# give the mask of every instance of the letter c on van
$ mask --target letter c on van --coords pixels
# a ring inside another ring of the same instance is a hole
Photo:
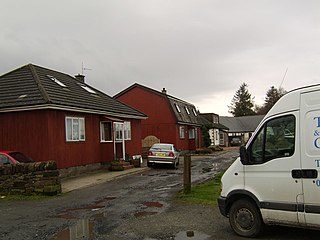
[[[314,146],[319,149],[320,149],[320,137],[319,137],[317,138],[316,138],[314,142]]]

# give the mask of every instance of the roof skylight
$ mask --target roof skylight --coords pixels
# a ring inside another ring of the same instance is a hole
[[[195,116],[197,116],[197,113],[195,109],[193,107],[192,110]]]
[[[57,84],[62,87],[67,87],[67,86],[53,76],[49,75],[47,75],[47,77]]]
[[[24,95],[21,95],[17,98],[20,99],[24,98],[28,96],[27,94],[22,94]]]
[[[174,104],[178,112],[181,113],[181,111],[178,105],[176,104]]]
[[[188,115],[190,115],[190,112],[187,106],[185,106],[185,109]]]
[[[79,84],[80,86],[81,87],[88,92],[93,94],[97,94],[98,93],[94,91],[94,90],[87,86],[82,84]]]

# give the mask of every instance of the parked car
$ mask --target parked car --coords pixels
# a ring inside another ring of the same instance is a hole
[[[242,143],[240,138],[238,137],[234,137],[233,139],[232,137],[231,143],[230,141],[231,146],[240,146],[241,144]]]
[[[34,162],[34,160],[20,152],[16,151],[0,151],[0,165],[6,164],[10,164],[15,165],[19,163],[30,163]]]
[[[162,143],[156,143],[149,149],[148,153],[147,166],[150,167],[155,165],[156,164],[171,164],[175,169],[179,163],[179,159],[180,151],[175,148],[174,144]]]

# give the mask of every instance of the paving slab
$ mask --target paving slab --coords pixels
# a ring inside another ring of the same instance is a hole
[[[78,176],[72,177],[63,178],[61,181],[62,193],[66,193],[75,190],[87,187],[106,182],[133,174],[135,174],[149,170],[149,168],[147,167],[140,167],[138,168],[133,168],[122,171],[118,171],[100,170],[88,173],[85,173]]]

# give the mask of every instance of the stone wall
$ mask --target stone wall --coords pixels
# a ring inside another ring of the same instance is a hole
[[[61,192],[61,184],[59,175],[59,171],[55,162],[51,161],[47,162],[40,162],[24,164],[10,165],[0,165],[0,195],[55,195]]]

